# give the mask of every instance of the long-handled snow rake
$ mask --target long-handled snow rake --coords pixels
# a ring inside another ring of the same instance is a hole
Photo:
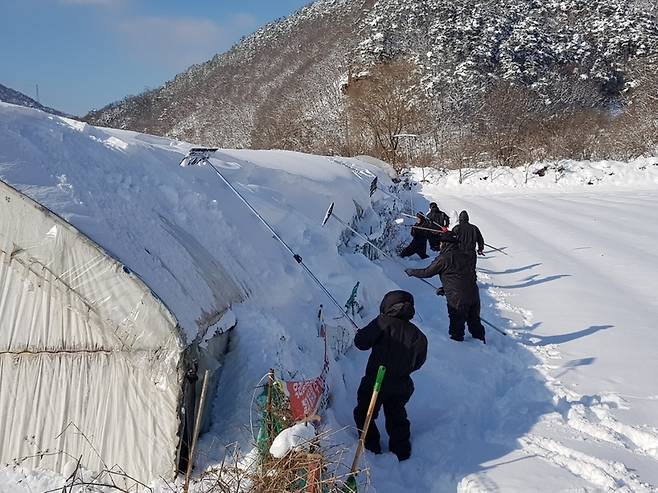
[[[351,231],[379,252],[384,256],[390,259],[400,267],[404,268],[404,265],[397,261],[393,256],[376,245],[365,236],[352,227],[334,213],[333,211],[335,203],[333,201],[327,210],[324,218],[322,222],[323,227],[327,223],[330,218],[332,218]],[[418,279],[436,290],[439,288],[424,279]]]
[[[438,229],[433,229],[425,227],[414,225],[407,225],[410,227],[420,230],[428,231],[428,232],[436,234],[447,231],[447,228],[441,227],[442,229],[436,230]],[[507,256],[509,256],[509,254],[508,254],[502,250],[492,246],[486,243],[484,243],[485,246],[492,249],[492,250],[497,251]],[[402,222],[402,219],[397,220]],[[437,224],[433,222],[432,222],[432,224]],[[407,216],[411,216],[406,214],[405,214]]]
[[[382,192],[388,196],[396,199],[396,197],[390,193],[378,187],[377,179],[375,178],[371,184],[370,192],[370,196],[372,196],[377,189]],[[510,255],[500,249],[486,243],[484,243],[485,246],[490,248],[507,256]],[[439,225],[435,222],[428,219],[424,213],[418,213],[422,215],[424,219],[437,226],[443,228]],[[400,214],[404,216],[416,219],[416,216],[408,213],[401,212]],[[422,229],[428,229],[426,228],[419,228]],[[434,231],[433,229],[429,231]]]
[[[322,225],[324,226],[328,221],[332,217],[342,225],[350,230],[365,241],[382,254],[392,260],[401,267],[406,267],[397,261],[388,253],[384,251],[371,242],[368,238],[363,235],[350,226],[343,220],[334,214],[333,211],[335,203],[332,202],[327,211],[323,220]],[[491,327],[502,335],[507,336],[506,332],[485,319],[481,318],[482,322]],[[425,279],[417,278],[418,279],[431,287],[437,292],[440,289]],[[418,229],[426,229],[438,234],[441,230],[438,231],[421,227]]]
[[[430,232],[436,234],[440,234],[444,232],[446,232],[442,229],[433,229],[425,227],[414,225],[407,225],[405,226],[410,227],[416,229]],[[402,222],[402,219],[397,220]],[[446,230],[447,232],[447,227]]]
[[[507,256],[509,256],[510,255],[500,249],[486,243],[484,243],[484,245]],[[420,213],[423,217],[423,218],[430,222],[430,223],[435,225],[438,227],[443,228],[442,226],[431,220],[425,215],[421,213]],[[416,217],[406,214],[402,214],[409,217]]]
[[[216,152],[218,148],[192,148],[184,159],[180,163],[181,167],[208,164],[222,181],[243,203],[270,232],[277,241],[291,254],[294,259],[320,288],[351,324],[356,329],[360,328],[356,323],[343,308],[340,304],[304,262],[301,256],[293,251],[291,248],[259,213],[222,174],[210,161],[210,155]]]
[[[386,369],[384,366],[380,366],[377,375],[366,417],[360,436],[358,444],[350,471],[350,474],[345,483],[345,486],[342,493],[357,493],[357,484],[356,480],[358,465],[365,446],[365,441],[367,434],[374,412],[379,393],[380,392]]]
[[[495,251],[499,252],[507,256],[509,256],[510,255],[501,249],[495,247],[486,243],[484,243],[485,246],[494,250]]]
[[[481,317],[480,316],[481,321],[495,330],[504,336],[505,336],[509,335],[503,330],[499,328],[490,322],[485,319]]]

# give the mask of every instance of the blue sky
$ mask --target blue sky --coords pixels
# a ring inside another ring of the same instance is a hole
[[[227,49],[244,35],[252,32],[265,23],[287,15],[307,4],[309,0],[0,0],[0,82],[35,98],[35,85],[39,85],[41,103],[69,113],[80,115],[130,94],[138,93],[147,88],[157,87],[192,64],[202,62]]]

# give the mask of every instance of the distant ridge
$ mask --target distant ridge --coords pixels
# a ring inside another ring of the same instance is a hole
[[[20,92],[0,84],[0,101],[4,102],[37,109],[49,113],[60,116],[70,117],[71,116],[49,107],[42,105],[33,99]]]

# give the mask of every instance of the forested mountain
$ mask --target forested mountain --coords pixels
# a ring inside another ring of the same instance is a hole
[[[250,147],[259,128],[266,124],[279,106],[305,92],[307,98],[296,105],[308,112],[321,100],[320,91],[338,83],[344,70],[346,55],[354,45],[353,37],[362,15],[362,3],[349,0],[321,0],[290,17],[268,25],[246,38],[226,53],[218,55],[206,63],[194,66],[160,88],[110,105],[88,115],[88,120],[96,124],[143,131],[228,147]]]
[[[401,150],[394,133],[409,132],[423,134],[422,155],[432,157],[445,152],[456,139],[461,154],[467,138],[482,131],[477,121],[496,120],[512,106],[516,114],[536,115],[532,123],[522,122],[524,128],[568,114],[600,119],[614,110],[629,105],[629,97],[638,86],[653,88],[658,40],[655,3],[637,0],[320,0],[289,17],[268,25],[210,61],[190,68],[162,87],[110,105],[86,116],[91,123],[164,135],[210,145],[229,147],[283,148],[321,153],[371,153],[395,161]],[[379,101],[390,100],[395,93],[399,104],[380,109],[362,101],[377,92]],[[383,120],[399,120],[385,129],[370,116],[379,112]],[[509,150],[503,153],[502,161],[511,160]],[[390,115],[404,107],[404,115]]]

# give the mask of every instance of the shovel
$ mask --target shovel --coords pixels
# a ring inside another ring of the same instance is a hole
[[[357,484],[356,480],[358,465],[365,446],[365,440],[374,412],[377,400],[385,374],[386,369],[384,366],[380,366],[377,373],[376,380],[373,391],[366,418],[351,468],[349,476],[344,486],[342,493],[357,493]]]

